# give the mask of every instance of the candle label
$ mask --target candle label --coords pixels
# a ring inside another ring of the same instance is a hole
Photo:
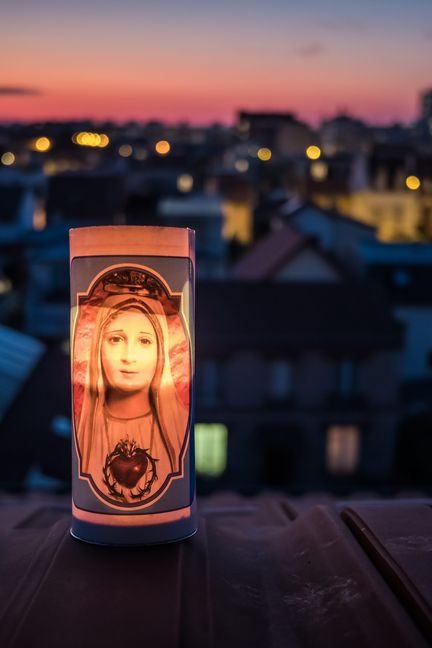
[[[190,334],[193,315],[192,265],[189,259],[177,257],[80,257],[73,260],[71,270],[72,294],[72,356],[74,437],[75,449],[73,467],[79,477],[73,500],[79,508],[94,512],[137,513],[167,511],[189,505],[191,501],[190,447],[193,339]]]

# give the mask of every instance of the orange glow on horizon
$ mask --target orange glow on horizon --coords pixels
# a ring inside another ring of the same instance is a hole
[[[295,102],[288,96],[281,96],[279,85],[273,92],[271,78],[268,82],[267,101],[263,104],[262,95],[251,85],[239,91],[231,78],[213,84],[196,76],[182,89],[178,89],[175,85],[161,88],[156,82],[150,82],[150,90],[145,92],[135,86],[126,86],[126,82],[119,81],[118,87],[113,84],[97,89],[77,79],[70,79],[70,85],[77,89],[72,93],[69,88],[61,86],[61,76],[53,73],[48,81],[44,79],[39,82],[48,88],[46,95],[22,97],[3,96],[0,108],[0,120],[15,122],[94,120],[101,121],[107,120],[120,123],[132,120],[145,121],[156,120],[174,124],[184,121],[199,125],[209,125],[215,122],[231,125],[235,124],[237,111],[242,108],[252,111],[287,110],[287,106],[302,119],[311,124],[319,124],[324,114],[315,106],[326,105],[326,114],[336,113],[339,105],[346,105],[349,113],[351,109],[353,116],[382,124],[393,118],[404,121],[413,118],[414,114],[396,108],[400,103],[394,90],[384,97],[377,94],[379,89],[372,87],[363,90],[362,98],[357,97],[360,89],[356,89],[356,103],[352,106],[346,104],[346,87],[343,93],[335,79],[329,100],[330,89],[315,85],[312,91],[304,91],[304,81],[293,84],[293,92],[296,96]],[[23,84],[31,82],[21,75]],[[197,87],[203,89],[197,94]]]

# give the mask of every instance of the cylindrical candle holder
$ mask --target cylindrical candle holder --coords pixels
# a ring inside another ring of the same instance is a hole
[[[184,228],[109,226],[76,228],[70,231],[72,414],[73,420],[72,475],[72,536],[88,542],[112,545],[136,545],[168,542],[188,537],[196,531],[195,481],[193,443],[194,309],[194,231]]]

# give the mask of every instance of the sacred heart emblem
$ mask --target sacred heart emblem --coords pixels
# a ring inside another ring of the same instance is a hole
[[[132,456],[128,456],[121,454],[113,458],[110,465],[111,472],[116,481],[121,485],[129,489],[134,488],[145,472],[147,468],[148,462],[146,454],[143,450],[139,449]]]
[[[126,498],[124,492],[121,487],[129,489],[129,496],[133,499],[142,499],[150,490],[153,483],[157,478],[156,469],[156,460],[149,454],[147,450],[137,447],[136,442],[126,439],[119,442],[112,453],[107,456],[103,470],[104,477],[104,481],[111,495],[122,499]],[[145,476],[146,475],[145,483],[137,486],[139,481]],[[145,475],[148,470],[149,474]]]

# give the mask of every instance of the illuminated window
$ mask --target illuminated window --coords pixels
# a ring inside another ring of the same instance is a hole
[[[317,181],[323,181],[327,178],[328,172],[328,166],[325,162],[317,161],[310,164],[310,173],[313,179]]]
[[[37,202],[33,214],[33,228],[36,230],[41,230],[46,227],[47,219],[46,210],[41,202]]]
[[[372,208],[371,212],[374,219],[377,223],[383,216],[383,209],[380,207],[376,207],[376,206]]]
[[[402,220],[404,211],[402,206],[398,205],[394,205],[396,206],[393,206],[393,213],[396,220]]]
[[[4,276],[0,276],[0,295],[2,295],[10,293],[12,289],[12,283],[10,279]]]
[[[245,159],[239,159],[235,161],[234,166],[237,171],[241,173],[247,172],[249,168],[249,161]]]
[[[193,182],[193,177],[189,174],[182,174],[177,177],[177,188],[180,192],[185,193],[190,192],[193,188],[194,180]]]
[[[268,389],[268,393],[269,397],[275,400],[281,401],[287,398],[291,394],[293,383],[292,366],[290,362],[283,360],[275,360],[270,363],[270,371]]]
[[[326,448],[326,466],[327,472],[337,475],[348,475],[353,473],[358,469],[360,454],[360,430],[358,426],[352,425],[332,425],[327,429]]]
[[[225,425],[217,423],[210,424],[206,423],[197,423],[195,426],[195,456],[196,470],[198,475],[212,477],[219,477],[225,471],[227,462],[227,447],[228,431]]]

